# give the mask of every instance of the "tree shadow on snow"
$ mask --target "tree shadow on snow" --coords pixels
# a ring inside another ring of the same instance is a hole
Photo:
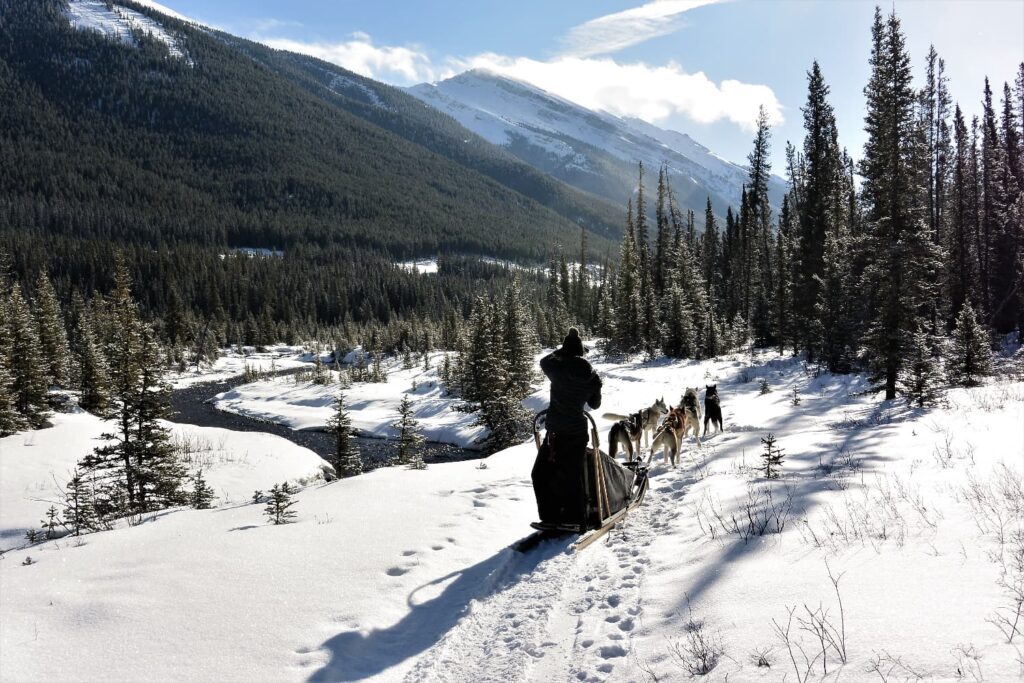
[[[466,612],[471,601],[501,593],[548,560],[565,552],[571,542],[554,540],[545,543],[528,553],[519,553],[507,548],[476,564],[430,581],[414,590],[407,598],[408,612],[402,619],[389,627],[368,632],[350,631],[337,634],[324,642],[320,648],[330,652],[331,660],[307,680],[312,682],[353,681],[376,675],[426,651],[440,641],[458,622]],[[423,602],[415,602],[418,592],[447,583],[440,594]]]

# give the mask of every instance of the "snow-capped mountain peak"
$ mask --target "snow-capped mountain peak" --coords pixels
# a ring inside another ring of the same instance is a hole
[[[747,179],[747,170],[718,156],[686,134],[660,128],[639,119],[621,118],[607,112],[594,111],[533,85],[482,69],[474,69],[433,84],[420,84],[409,89],[412,94],[454,117],[458,122],[495,144],[505,147],[525,161],[581,189],[624,203],[636,185],[636,163],[642,161],[651,172],[663,163],[668,165],[671,181],[682,208],[692,208],[701,218],[708,196],[718,212],[724,213],[726,206],[738,204],[742,186]],[[785,188],[782,180],[774,177],[770,190],[773,203],[780,201]]]

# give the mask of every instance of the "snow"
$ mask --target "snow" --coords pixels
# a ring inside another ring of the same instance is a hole
[[[66,14],[73,27],[82,30],[96,31],[111,39],[135,46],[135,33],[140,32],[148,35],[166,45],[171,56],[177,58],[186,58],[177,38],[170,33],[158,22],[143,14],[116,4],[109,10],[104,0],[70,0]],[[172,16],[177,16],[155,3],[150,3],[153,8]]]
[[[634,681],[690,679],[680,654],[696,632],[723,649],[709,680],[796,680],[788,652],[773,631],[773,620],[785,626],[788,608],[821,605],[836,624],[841,612],[828,572],[838,577],[848,662],[829,654],[827,680],[871,680],[871,663],[888,655],[930,679],[1020,680],[1019,654],[987,619],[1009,600],[998,584],[1000,554],[1007,555],[1024,519],[1012,488],[989,499],[999,512],[1006,546],[1000,546],[998,528],[971,507],[986,485],[1024,475],[1024,382],[1002,380],[974,389],[948,390],[942,407],[919,410],[869,394],[863,376],[816,376],[799,361],[766,353],[696,362],[593,360],[605,380],[603,413],[637,410],[660,396],[675,404],[684,387],[718,383],[727,431],[705,437],[702,449],[687,439],[680,464],[674,470],[656,459],[645,504],[605,539],[576,554],[567,540],[546,542],[527,555],[515,555],[506,545],[525,535],[536,513],[529,479],[535,451],[529,442],[476,462],[433,465],[423,472],[391,467],[332,483],[310,485],[296,495],[296,523],[268,526],[259,505],[232,503],[209,511],[165,511],[136,526],[11,550],[0,561],[0,679],[23,681],[131,680]],[[27,506],[25,483],[44,479],[64,446],[91,438],[80,416],[60,416],[57,427],[81,432],[22,434],[0,441],[3,528],[19,506]],[[744,538],[727,530],[731,519],[745,520],[745,500],[769,485],[778,502],[791,492],[792,511],[781,533]],[[754,470],[766,433],[774,432],[786,454],[782,479],[769,484]],[[350,402],[384,403],[421,371],[393,372],[394,385],[358,385],[349,391]],[[49,453],[31,477],[11,478],[6,462]],[[793,636],[810,655],[815,645],[794,621]],[[757,668],[754,653],[765,651],[771,668]],[[541,408],[545,393],[542,385],[527,405]],[[760,394],[759,379],[767,378],[772,392]],[[810,680],[823,678],[819,658]],[[611,422],[599,418],[603,440]],[[792,406],[794,387],[803,400]]]
[[[83,411],[75,414],[55,414],[51,428],[0,438],[0,550],[22,545],[26,529],[39,527],[50,505],[60,506],[64,486],[79,460],[102,443],[101,435],[114,429],[113,425]],[[166,423],[171,430],[172,442],[190,450],[188,470],[191,474],[200,468],[222,506],[248,501],[255,489],[268,490],[273,484],[287,481],[302,483],[323,478],[323,467],[331,467],[314,453],[287,440],[270,434]]]
[[[360,82],[352,78],[337,74],[332,79],[328,87],[332,91],[345,95],[344,89],[352,89],[356,90],[372,105],[379,108],[387,108],[383,101],[375,90]]]
[[[696,183],[729,201],[739,197],[741,186],[749,180],[746,168],[722,159],[686,134],[660,128],[636,118],[621,118],[606,112],[593,111],[529,84],[482,70],[472,70],[434,84],[420,84],[409,89],[410,93],[456,119],[459,123],[494,144],[507,147],[520,140],[527,146],[538,148],[545,156],[560,159],[565,168],[576,168],[585,172],[596,173],[601,164],[592,162],[587,155],[588,148],[596,148],[630,165],[641,159],[649,169],[656,169],[665,161],[673,172],[692,177]],[[774,175],[770,180],[771,197],[780,201],[787,185]]]
[[[438,271],[438,263],[436,259],[423,259],[404,262],[397,264],[401,269],[411,272],[422,274],[436,274]]]
[[[427,441],[452,444],[465,448],[479,448],[477,441],[487,434],[483,428],[474,425],[478,418],[477,412],[458,412],[452,408],[463,402],[456,397],[446,396],[437,375],[444,353],[431,353],[431,370],[423,370],[421,364],[405,371],[394,359],[386,359],[387,383],[359,383],[346,391],[346,403],[353,427],[359,435],[381,438],[394,438],[397,432],[392,425],[398,418],[398,408],[404,396],[412,398],[414,417],[420,424],[421,430]],[[239,386],[217,395],[213,400],[217,409],[287,426],[296,430],[323,430],[334,411],[333,404],[339,390],[337,383],[319,385],[309,381],[297,383],[293,377],[283,376]],[[354,362],[359,350],[350,353],[345,360]]]
[[[222,351],[217,360],[211,364],[202,364],[198,369],[193,364],[182,372],[174,371],[168,373],[167,378],[173,388],[178,389],[201,383],[222,382],[230,378],[243,375],[247,367],[254,372],[274,372],[307,367],[313,356],[303,347],[278,345],[269,348],[265,351],[258,351],[253,347],[245,347],[242,354],[235,350]]]

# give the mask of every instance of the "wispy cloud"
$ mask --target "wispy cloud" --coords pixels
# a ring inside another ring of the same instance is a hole
[[[561,41],[565,47],[564,54],[568,56],[585,57],[610,54],[657,37],[673,33],[685,25],[684,13],[699,7],[715,3],[721,0],[655,0],[644,5],[593,19],[572,28]]]

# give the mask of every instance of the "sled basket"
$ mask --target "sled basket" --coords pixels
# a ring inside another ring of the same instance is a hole
[[[585,413],[590,423],[590,447],[587,451],[581,484],[585,492],[585,521],[580,524],[533,524],[539,534],[576,533],[586,534],[576,541],[576,548],[581,549],[603,535],[626,516],[628,511],[640,505],[648,487],[647,469],[639,460],[622,464],[601,451],[596,423],[590,413]],[[539,451],[541,445],[541,421],[548,411],[544,409],[535,416],[533,426],[535,442]]]

